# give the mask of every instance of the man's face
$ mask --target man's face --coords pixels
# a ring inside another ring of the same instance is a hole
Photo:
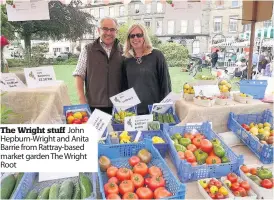
[[[107,45],[111,45],[114,41],[116,37],[117,32],[117,28],[116,24],[113,20],[109,19],[105,19],[101,25],[102,26],[98,28],[98,31],[103,42]]]

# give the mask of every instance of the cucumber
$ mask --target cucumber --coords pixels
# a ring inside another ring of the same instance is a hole
[[[23,172],[19,172],[16,177],[16,184],[11,195],[11,198],[12,196],[16,190],[24,174]]]
[[[169,123],[169,118],[168,114],[163,114],[164,122],[165,123]]]
[[[92,184],[89,178],[82,173],[80,173],[80,183],[81,195],[81,199],[88,198],[90,195],[91,197],[92,189]]]
[[[174,118],[172,114],[169,114],[169,117],[170,123],[176,123]]]
[[[158,120],[160,123],[164,123],[163,116],[162,114],[158,114]]]
[[[75,185],[72,199],[80,199],[81,198],[81,194],[80,185],[78,181]]]
[[[1,192],[0,190],[1,197],[0,199],[9,199],[11,196],[16,184],[16,179],[14,175],[12,174],[10,174],[1,181]]]
[[[52,185],[50,189],[49,195],[49,199],[58,199],[60,187],[60,185],[56,183]]]
[[[27,195],[25,199],[37,199],[38,195],[38,194],[35,190],[31,190]]]
[[[72,181],[68,180],[65,180],[61,185],[59,193],[59,199],[71,199],[73,194],[74,185]]]
[[[49,197],[50,187],[47,187],[42,190],[40,192],[37,199],[48,199]]]

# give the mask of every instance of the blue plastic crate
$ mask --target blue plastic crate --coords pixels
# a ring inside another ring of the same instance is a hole
[[[128,159],[132,156],[137,155],[138,151],[144,148],[148,150],[152,155],[152,159],[148,166],[149,167],[153,165],[157,166],[157,167],[161,168],[164,177],[166,182],[166,186],[167,190],[171,192],[174,195],[164,199],[184,199],[186,190],[185,185],[179,182],[177,178],[173,174],[166,163],[152,144],[152,140],[145,139],[143,143],[138,143],[115,145],[103,145],[99,146],[98,151],[98,158],[103,155],[108,157],[111,161],[112,165],[120,168],[122,167],[131,168],[128,163]],[[100,191],[102,194],[102,199],[106,199],[104,191],[104,184],[107,183],[108,179],[106,172],[102,172],[98,168],[99,183],[100,187]]]
[[[230,147],[227,146],[217,134],[212,131],[211,126],[209,122],[206,122],[201,125],[175,126],[171,127],[165,124],[164,127],[164,134],[167,134],[169,142],[169,152],[171,159],[175,166],[177,170],[178,176],[182,182],[188,182],[205,178],[209,178],[213,177],[218,178],[226,175],[231,172],[239,174],[239,166],[243,164],[243,155],[238,156],[232,151]],[[226,153],[226,156],[230,159],[230,163],[225,163],[208,165],[204,164],[204,165],[193,166],[185,160],[181,160],[179,157],[171,139],[171,136],[177,133],[183,135],[192,131],[194,128],[199,132],[204,134],[207,139],[211,140],[217,138],[221,143]]]
[[[271,124],[273,129],[273,115],[271,111],[269,110],[265,110],[264,112],[255,114],[245,114],[237,115],[233,113],[230,113],[229,116],[228,123],[228,127],[243,143],[247,145],[252,152],[259,158],[262,163],[267,164],[273,163],[273,146],[268,145],[260,143],[259,139],[257,137],[253,136],[240,125],[243,124],[249,124],[253,122],[256,123],[262,123],[267,122]]]
[[[124,124],[120,124],[116,123],[112,118],[112,126],[114,131],[123,131],[124,129]],[[137,106],[135,106],[128,109],[126,109],[126,111],[133,112],[137,115]],[[114,114],[117,113],[117,110],[114,106],[113,108],[112,113],[113,119],[114,118]]]
[[[174,119],[176,123],[170,123],[167,125],[171,126],[174,126],[179,123],[180,123],[179,117],[177,116],[173,108],[172,107],[168,109],[166,113],[173,114]],[[150,113],[152,113],[152,106],[154,105],[148,105],[149,114]],[[165,123],[160,123],[160,129],[163,130],[163,124]]]
[[[67,179],[72,179],[77,180],[77,177],[76,177],[61,179],[46,181],[45,181],[38,183],[38,177],[39,173],[24,173],[24,175],[21,180],[21,181],[18,186],[18,188],[14,194],[11,199],[25,199],[25,198],[29,191],[30,191],[35,188],[35,190],[39,188],[39,191],[36,191],[39,193],[42,188],[49,186],[57,182],[60,183]],[[92,185],[93,189],[92,187],[93,192],[91,196],[85,199],[96,199],[96,187],[97,173],[92,173],[92,174],[87,176],[90,178]],[[44,187],[41,186],[43,185]]]
[[[79,104],[79,105],[63,106],[63,114],[66,119],[66,117],[67,113],[70,112],[85,111],[87,114],[88,118],[90,117],[91,113],[92,113],[88,104]],[[67,122],[65,118],[64,123],[68,123]]]
[[[255,99],[263,99],[265,95],[265,91],[267,86],[267,80],[241,80],[240,83],[240,92],[243,93],[251,95]]]
[[[150,130],[152,131],[142,131],[142,133],[139,139],[140,142],[147,138],[148,139],[152,139],[152,137],[157,136],[161,137],[165,142],[166,143],[160,144],[153,144],[160,153],[163,158],[165,157],[168,149],[168,141],[167,137],[163,132],[159,130],[158,131],[154,131]],[[132,141],[132,143],[138,132],[136,131],[128,131],[128,132],[131,137]],[[107,140],[107,144],[112,144],[111,140],[110,139],[110,135],[109,135]],[[119,136],[122,132],[117,132]]]

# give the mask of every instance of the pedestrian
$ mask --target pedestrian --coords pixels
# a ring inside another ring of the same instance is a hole
[[[76,83],[76,87],[80,104],[84,104],[88,103],[92,112],[95,108],[105,112],[111,114],[113,105],[110,100],[110,97],[114,96],[122,91],[121,84],[122,68],[122,46],[117,38],[116,40],[118,24],[116,20],[112,18],[106,17],[101,20],[99,24],[98,30],[100,37],[93,42],[85,46],[81,52],[76,68],[73,74],[75,78]],[[85,92],[83,91],[85,86]]]
[[[1,44],[1,72],[4,73],[8,73],[9,71],[8,63],[4,56],[4,47],[10,44],[9,43],[9,42],[5,36],[1,36],[0,40]]]
[[[212,68],[215,68],[216,65],[218,60],[218,54],[219,50],[217,48],[216,51],[212,53],[211,58]]]
[[[148,106],[154,103],[158,103],[166,97],[171,91],[171,84],[170,77],[167,64],[163,53],[159,50],[153,48],[151,41],[149,37],[146,29],[143,25],[139,24],[133,24],[129,29],[127,33],[127,39],[124,46],[124,53],[125,59],[123,63],[123,89],[134,88],[135,91],[141,102],[137,107],[138,114],[148,114]]]

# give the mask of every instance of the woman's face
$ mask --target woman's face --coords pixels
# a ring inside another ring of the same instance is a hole
[[[136,29],[133,29],[129,35],[130,41],[130,43],[134,50],[135,50],[143,48],[144,40],[143,34],[142,30],[138,27],[134,28]]]

